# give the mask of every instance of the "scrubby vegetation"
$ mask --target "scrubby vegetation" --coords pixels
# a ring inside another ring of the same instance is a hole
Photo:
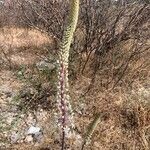
[[[69,33],[64,34],[69,21],[75,21],[69,19],[70,9],[70,1],[52,0],[44,0],[40,1],[36,0],[15,0],[11,1],[7,0],[0,1],[0,149],[9,150],[9,149],[18,150],[27,149],[40,150],[49,149],[96,150],[149,150],[150,146],[150,65],[149,56],[150,58],[150,27],[149,20],[150,4],[148,0],[84,0],[80,1],[79,17],[76,29],[73,37],[68,37]],[[61,116],[62,112],[58,112],[58,97],[61,92],[61,106],[65,96],[70,97],[68,102],[71,108],[72,113],[66,111],[67,115],[65,114]],[[73,127],[69,133],[70,129],[66,128],[66,124],[61,124],[61,119],[72,117],[73,113],[73,122],[68,119],[65,123],[73,123]],[[64,61],[65,69],[58,65]],[[65,55],[61,52],[66,50],[70,52]],[[62,90],[70,89],[66,93],[62,93]],[[59,81],[65,81],[58,86]],[[65,135],[62,139],[62,135],[65,130]],[[58,70],[63,73],[59,75]],[[60,46],[61,41],[65,42]],[[69,79],[69,88],[68,83],[67,75]],[[69,45],[64,45],[71,41]],[[63,127],[60,133],[61,125]]]

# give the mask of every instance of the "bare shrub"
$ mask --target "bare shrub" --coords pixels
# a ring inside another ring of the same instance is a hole
[[[107,1],[94,2],[90,1],[83,1],[83,7],[81,7],[81,23],[84,29],[84,35],[85,33],[84,39],[82,45],[79,45],[80,49],[80,53],[86,53],[86,59],[81,59],[81,64],[83,65],[82,70],[82,74],[87,74],[87,71],[85,71],[86,66],[90,61],[90,68],[86,69],[91,71],[92,84],[96,78],[96,74],[98,74],[100,80],[100,84],[107,89],[114,89],[118,84],[122,84],[127,83],[126,80],[132,82],[135,78],[133,77],[129,79],[124,79],[130,76],[129,74],[134,72],[134,73],[139,71],[145,67],[148,67],[149,65],[147,60],[138,66],[140,67],[135,68],[135,62],[140,62],[140,59],[144,57],[144,55],[149,55],[149,49],[148,42],[149,38],[148,33],[149,35],[148,28],[148,15],[149,5],[145,4],[134,3],[130,3],[126,5],[118,7],[112,5]],[[129,70],[131,65],[135,70],[131,73]]]
[[[72,44],[72,48],[70,58],[71,63],[70,72],[77,76],[77,74],[81,73],[91,78],[92,82],[98,78],[100,79],[100,85],[106,89],[113,89],[119,85],[128,87],[135,81],[133,80],[140,78],[137,74],[141,71],[148,68],[149,65],[147,60],[147,56],[149,56],[149,48],[148,44],[149,36],[149,26],[148,22],[149,16],[149,6],[147,1],[141,0],[137,1],[119,0],[116,2],[109,0],[104,1],[100,1],[82,0],[80,6],[80,17],[74,40]],[[68,1],[59,1],[55,0],[51,1],[46,0],[40,1],[34,0],[30,1],[16,0],[13,5],[15,7],[7,7],[8,10],[12,10],[8,13],[10,14],[14,11],[16,12],[13,18],[15,18],[17,26],[22,26],[26,28],[34,28],[46,33],[54,38],[56,43],[54,49],[58,50],[58,43],[62,37],[62,34],[64,26],[64,22],[66,15],[68,11]],[[146,58],[144,62],[142,59]],[[79,67],[73,67],[77,65]],[[77,68],[79,69],[72,69]]]

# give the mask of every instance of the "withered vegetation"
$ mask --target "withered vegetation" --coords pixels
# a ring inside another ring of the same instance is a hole
[[[91,150],[126,150],[130,149],[141,150],[148,150],[150,146],[150,73],[150,15],[150,5],[148,0],[117,0],[119,1],[107,0],[103,1],[99,0],[82,0],[80,3],[80,12],[78,24],[71,47],[70,56],[69,76],[71,89],[70,93],[75,114],[75,124],[77,133],[84,137],[87,131],[87,125],[91,123],[95,118],[96,114],[100,114],[101,119],[92,133],[90,143],[84,146],[84,149]],[[20,0],[6,1],[0,4],[0,105],[0,113],[4,109],[7,97],[6,94],[1,92],[2,87],[10,88],[17,93],[15,101],[17,101],[18,112],[23,111],[25,114],[38,112],[40,108],[48,113],[47,118],[42,122],[42,126],[45,126],[45,133],[44,142],[36,146],[25,143],[12,144],[11,147],[15,150],[29,149],[38,150],[59,149],[59,142],[51,128],[53,119],[53,114],[55,110],[55,104],[54,97],[56,93],[55,83],[56,79],[56,72],[55,67],[51,69],[48,67],[39,69],[37,64],[42,61],[55,66],[55,62],[58,54],[58,44],[61,39],[67,16],[69,9],[68,1],[46,0],[39,1],[37,0]],[[81,150],[82,143],[75,144],[73,140],[70,140],[67,146],[72,145],[71,149]],[[0,134],[0,138],[3,137],[5,132],[3,130]],[[6,138],[6,143],[10,141]],[[0,131],[1,131],[1,122],[0,124]]]

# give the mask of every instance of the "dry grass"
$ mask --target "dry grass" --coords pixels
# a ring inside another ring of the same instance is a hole
[[[102,120],[99,124],[92,138],[91,144],[84,149],[101,150],[103,149],[108,150],[113,149],[124,150],[129,149],[144,150],[148,150],[150,145],[149,135],[150,133],[150,117],[149,119],[150,113],[149,97],[150,89],[148,85],[145,89],[142,85],[142,92],[138,86],[132,92],[127,94],[127,91],[120,90],[120,91],[112,93],[108,92],[102,92],[96,88],[93,88],[91,92],[86,96],[85,101],[87,107],[84,111],[84,115],[78,115],[78,125],[80,130],[83,131],[85,130],[85,125],[89,124],[91,119],[92,121],[94,117],[93,114],[99,113],[103,114]],[[81,100],[76,96],[76,105],[81,104]],[[86,85],[82,83],[84,85],[78,85],[80,88]],[[140,91],[139,94],[135,91]]]
[[[132,91],[127,91],[127,88],[119,87],[114,91],[107,90],[100,85],[100,78],[97,78],[94,86],[91,90],[87,95],[83,96],[87,89],[90,84],[91,79],[89,77],[90,71],[90,64],[84,76],[79,75],[76,80],[71,80],[71,92],[72,102],[75,112],[75,123],[78,131],[81,136],[83,136],[86,130],[88,124],[93,120],[94,116],[98,113],[102,114],[101,122],[98,124],[91,138],[91,142],[84,148],[87,150],[148,150],[150,146],[150,105],[149,97],[150,89],[150,81],[148,80],[149,76],[148,70],[143,70],[143,81],[139,81],[137,80]],[[44,58],[47,54],[47,47],[44,46],[52,44],[51,50],[53,46],[54,47],[52,38],[51,40],[45,35],[37,31],[33,30],[27,31],[23,29],[13,28],[3,28],[0,33],[0,37],[1,41],[0,45],[3,45],[3,49],[11,60],[11,63],[19,66],[22,65],[27,65],[33,64],[40,60],[41,54]],[[59,144],[53,134],[54,130],[52,127],[53,122],[53,118],[54,108],[47,111],[48,115],[46,115],[47,119],[40,121],[42,125],[45,129],[45,134],[44,141],[37,145],[25,143],[19,144],[14,144],[10,146],[7,150],[23,150],[27,149],[32,150],[47,150],[49,149],[54,150],[59,149]],[[12,70],[1,69],[0,74],[0,85],[11,88],[14,91],[20,90],[27,82],[25,83],[17,79],[14,75]],[[29,68],[26,72],[26,76],[32,72],[34,77],[36,76],[33,68]],[[73,142],[72,145],[71,150],[80,150],[80,145],[79,144],[78,149]],[[134,67],[138,67],[145,60],[141,59]],[[49,97],[50,102],[53,97]],[[2,55],[0,52],[0,59]]]
[[[36,30],[32,29],[31,30],[22,28],[17,28],[13,27],[9,28],[5,27],[0,29],[1,33],[0,34],[1,44],[5,43],[6,45],[10,45],[13,47],[11,48],[27,47],[34,46],[38,47],[45,44],[50,43],[50,40],[48,36]]]
[[[36,30],[30,29],[32,30],[20,28],[9,28],[5,27],[0,29],[0,45],[1,49],[0,54],[1,55],[0,58],[10,65],[10,63],[14,64],[15,65],[26,65],[33,64],[39,60],[37,59],[43,55],[47,55],[48,53],[48,51],[52,51],[54,47],[53,43],[54,43],[53,39],[50,38],[46,35]]]

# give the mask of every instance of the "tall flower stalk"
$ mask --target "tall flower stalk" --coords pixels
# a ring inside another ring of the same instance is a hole
[[[70,102],[69,88],[68,75],[69,54],[69,51],[71,43],[73,39],[73,35],[77,25],[79,10],[79,0],[70,0],[70,11],[68,21],[68,23],[65,29],[64,30],[62,41],[59,46],[59,54],[57,70],[58,83],[57,88],[57,101],[59,113],[59,124],[61,129],[62,135],[62,150],[64,149],[65,139],[65,138],[69,133],[71,130],[71,128],[74,128],[73,118],[73,114]]]

